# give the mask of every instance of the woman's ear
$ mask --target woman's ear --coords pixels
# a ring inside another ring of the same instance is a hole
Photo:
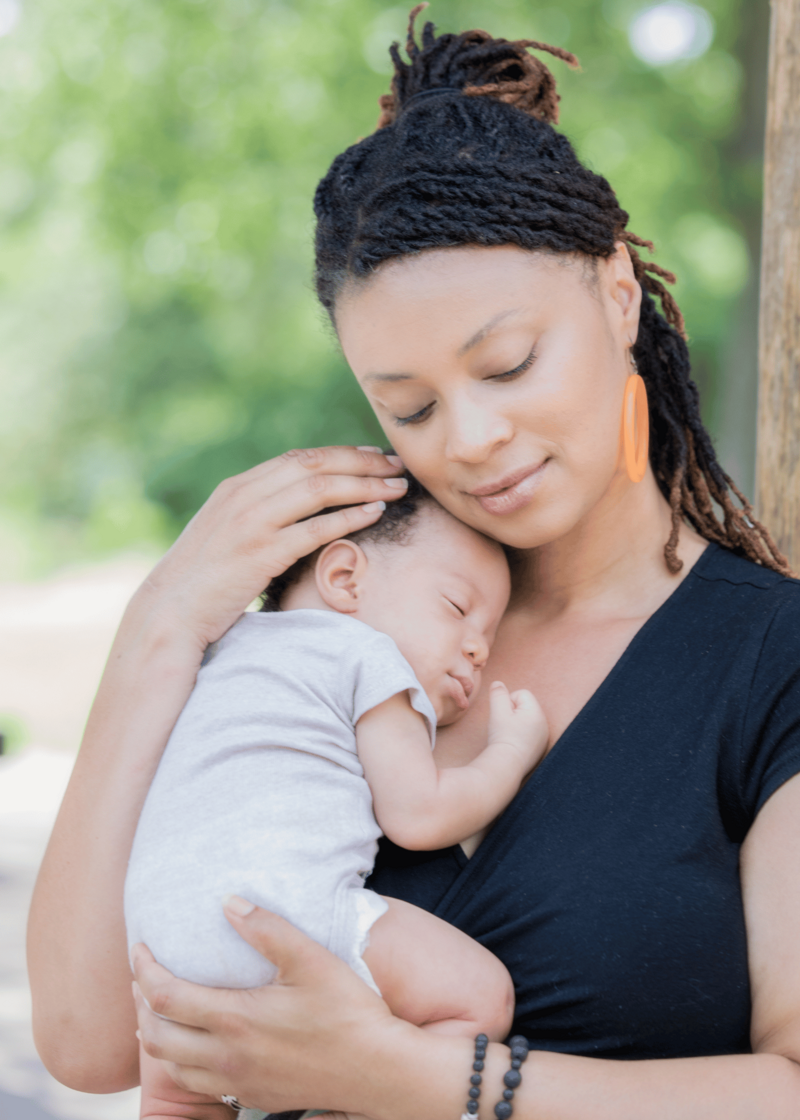
[[[345,539],[341,539],[331,543],[323,549],[315,565],[315,579],[318,592],[327,606],[341,613],[355,613],[360,607],[363,588],[363,582],[368,563],[365,553],[355,542]]]
[[[634,344],[638,335],[642,293],[640,284],[636,278],[627,245],[621,241],[616,243],[615,254],[606,260],[606,279],[609,295],[616,306],[614,309],[621,335],[621,344],[627,348]]]

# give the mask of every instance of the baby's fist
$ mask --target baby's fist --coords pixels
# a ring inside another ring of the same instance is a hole
[[[545,752],[549,735],[548,725],[540,704],[530,691],[523,689],[510,693],[502,682],[496,681],[491,686],[490,697],[489,745],[502,743],[510,746],[520,753],[529,770],[540,761]]]

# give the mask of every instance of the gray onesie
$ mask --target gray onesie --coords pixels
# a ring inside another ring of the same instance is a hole
[[[368,984],[376,987],[362,958],[371,926],[387,909],[385,901],[362,885],[373,866],[380,831],[374,816],[371,796],[356,750],[355,725],[363,714],[394,695],[408,689],[413,707],[425,717],[434,743],[435,711],[411,668],[390,637],[335,611],[305,609],[273,613],[247,613],[208,651],[194,689],[173,730],[144,805],[137,829],[125,886],[125,914],[129,946],[144,941],[161,964],[183,979],[216,987],[254,988],[274,980],[275,968],[237,935],[222,913],[222,897],[230,891],[283,916],[347,962]]]

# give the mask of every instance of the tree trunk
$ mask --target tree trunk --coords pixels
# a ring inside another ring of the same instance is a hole
[[[759,514],[796,572],[800,570],[800,0],[772,0],[767,122],[765,149],[765,175],[759,355],[760,368],[757,459],[757,497]]]
[[[721,148],[723,160],[719,185],[723,206],[735,219],[746,241],[750,264],[746,286],[730,309],[725,344],[720,348],[721,366],[714,386],[699,383],[702,402],[706,396],[703,417],[712,431],[719,461],[750,500],[755,498],[755,472],[759,357],[758,352],[759,288],[763,203],[763,163],[767,99],[770,10],[768,0],[742,0],[739,10],[739,28],[733,53],[743,67],[740,119],[734,132]]]

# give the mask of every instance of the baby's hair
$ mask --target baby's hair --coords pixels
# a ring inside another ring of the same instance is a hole
[[[719,461],[700,415],[698,392],[691,375],[683,318],[667,286],[676,278],[658,264],[644,261],[636,249],[654,250],[652,243],[627,230],[628,217],[607,180],[581,164],[567,138],[556,130],[559,98],[552,73],[529,49],[545,51],[575,67],[578,60],[567,51],[537,41],[496,39],[481,29],[436,36],[433,23],[426,23],[418,44],[413,24],[424,3],[412,10],[404,62],[397,43],[391,49],[394,71],[391,93],[383,96],[377,131],[339,155],[316,190],[316,284],[319,298],[335,323],[335,302],[345,284],[367,280],[384,261],[443,247],[515,245],[524,249],[608,259],[619,241],[626,243],[643,294],[639,333],[633,352],[648,393],[651,426],[650,459],[657,483],[671,508],[673,525],[664,549],[666,564],[673,574],[683,566],[676,552],[680,527],[685,518],[702,536],[783,574],[790,573],[787,561]]]
[[[379,520],[371,525],[344,538],[359,543],[377,543],[403,544],[408,541],[421,508],[427,504],[441,508],[435,498],[409,473],[405,472],[403,476],[408,480],[408,488],[403,496],[388,503]],[[281,602],[286,592],[312,569],[322,551],[322,547],[308,555],[299,559],[282,574],[273,578],[261,597],[261,612],[275,612],[281,610]],[[313,516],[334,512],[345,507],[338,506],[326,508]]]

